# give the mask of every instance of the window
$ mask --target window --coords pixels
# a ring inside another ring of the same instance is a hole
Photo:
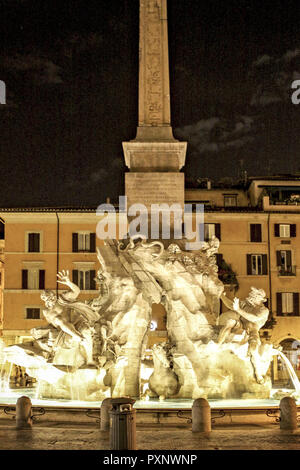
[[[40,233],[34,232],[32,232],[27,234],[27,251],[30,252],[40,252]]]
[[[267,256],[266,254],[248,254],[247,257],[247,275],[268,275]]]
[[[38,289],[44,289],[45,287],[45,270],[43,270],[36,268],[32,268],[28,269],[23,269],[22,272],[22,289],[29,289],[33,290]]]
[[[278,250],[276,253],[277,266],[279,271],[279,275],[295,275],[296,273],[295,268],[292,264],[292,254],[291,250]]]
[[[290,236],[290,225],[279,224],[279,236],[283,238],[289,238]]]
[[[250,241],[253,242],[261,242],[262,240],[262,229],[261,224],[250,224]]]
[[[285,238],[296,237],[296,224],[274,224],[274,229],[275,235],[276,237]]]
[[[277,300],[277,316],[299,316],[299,293],[286,292],[284,293],[278,293],[276,294]]]
[[[220,241],[221,239],[221,227],[219,223],[205,223],[204,226],[204,240],[207,241],[211,240],[213,236],[216,236]]]
[[[77,270],[73,270],[73,282],[82,290],[96,290],[96,286],[95,279],[96,274],[95,270],[84,269],[81,269]]]
[[[232,207],[237,206],[237,195],[224,195],[224,206],[227,207]]]
[[[262,255],[251,255],[251,274],[254,275],[261,275],[262,273]]]
[[[40,319],[40,308],[34,307],[35,308],[29,307],[27,307],[26,310],[26,319]]]
[[[72,251],[75,252],[96,252],[96,240],[95,233],[85,232],[78,232],[72,234]]]
[[[90,251],[90,234],[80,233],[78,235],[78,250],[81,251]]]

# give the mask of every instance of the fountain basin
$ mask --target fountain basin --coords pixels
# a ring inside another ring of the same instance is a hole
[[[48,423],[63,423],[89,425],[99,425],[101,401],[92,402],[73,400],[35,399],[36,389],[20,388],[0,394],[0,420],[13,419],[16,403],[19,397],[26,395],[31,399],[34,414],[36,409],[42,408],[45,414],[37,416],[37,422],[41,425]],[[279,408],[280,400],[273,398],[268,399],[244,399],[208,400],[211,408],[213,422],[213,426],[233,424],[275,424],[280,413]],[[158,399],[150,399],[146,400],[137,400],[134,405],[137,412],[137,424],[160,424],[182,426],[191,425],[191,411],[193,400],[187,399],[167,399],[162,401]],[[291,389],[281,389],[282,394],[291,395]],[[296,403],[300,412],[300,399],[296,399]],[[279,391],[273,389],[274,394]]]

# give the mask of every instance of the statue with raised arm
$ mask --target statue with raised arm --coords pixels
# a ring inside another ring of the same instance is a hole
[[[269,310],[265,307],[266,295],[264,290],[252,287],[248,296],[243,302],[236,298],[232,301],[226,297],[225,293],[222,294],[221,298],[223,302],[230,310],[222,314],[220,317],[219,323],[222,327],[219,334],[218,343],[222,344],[235,333],[238,334],[245,333],[248,344],[248,354],[254,369],[255,376],[258,383],[263,383],[264,380],[259,370],[259,365],[260,361],[259,356],[259,347],[261,343],[259,334],[259,330],[263,327],[267,320],[269,315]]]
[[[88,366],[96,366],[93,357],[93,345],[94,323],[100,318],[99,314],[86,304],[76,300],[80,292],[79,287],[69,280],[69,271],[63,271],[57,274],[59,283],[68,286],[70,290],[62,293],[57,296],[54,291],[46,290],[41,294],[41,298],[45,303],[46,309],[43,310],[43,314],[48,323],[56,328],[73,340],[79,344],[79,349],[83,355],[85,362]],[[59,334],[53,348],[54,355],[56,348],[62,340],[64,335]]]

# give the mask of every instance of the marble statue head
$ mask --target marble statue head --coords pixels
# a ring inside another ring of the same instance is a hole
[[[252,286],[248,295],[247,299],[251,304],[258,305],[263,304],[266,300],[266,294],[264,290],[253,287]]]
[[[47,289],[48,290],[44,290],[41,294],[41,298],[45,303],[46,307],[50,308],[54,306],[57,300],[57,298],[55,292]]]

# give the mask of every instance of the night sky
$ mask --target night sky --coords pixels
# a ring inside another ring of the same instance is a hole
[[[124,170],[122,142],[135,138],[138,114],[138,38],[139,0],[0,0],[0,77],[7,85],[7,105],[0,106],[0,155],[1,163],[0,206],[96,206],[109,197],[115,199],[124,193],[123,178]],[[209,177],[216,181],[237,181],[245,171],[250,176],[300,172],[300,107],[291,103],[291,82],[300,78],[300,0],[252,0],[168,0],[172,124],[175,138],[189,142],[185,171],[187,183],[191,184],[199,178]]]

